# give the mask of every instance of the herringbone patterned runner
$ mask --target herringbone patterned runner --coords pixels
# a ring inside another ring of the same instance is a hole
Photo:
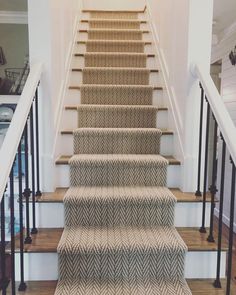
[[[149,83],[150,70],[146,68],[109,68],[103,67],[99,68],[95,67],[88,67],[83,69],[83,83],[86,84],[103,84],[126,85],[148,85]]]
[[[98,19],[137,19],[138,17],[138,13],[134,12],[120,12],[112,11],[108,12],[104,11],[93,11],[95,12],[91,12],[90,15],[91,19],[95,18]]]
[[[159,154],[160,150],[161,130],[154,128],[111,128],[80,128],[74,131],[74,154]]]
[[[109,105],[151,105],[153,96],[153,87],[148,85],[131,85],[133,86],[127,85],[97,85],[85,84],[81,86],[81,104]]]
[[[127,67],[138,68],[142,68],[146,67],[147,54],[137,53],[130,54],[128,53],[85,53],[85,67]]]
[[[81,89],[81,103],[78,107],[78,127],[74,132],[74,154],[70,160],[70,187],[64,198],[65,214],[65,228],[58,247],[59,261],[59,280],[55,295],[190,295],[191,293],[184,278],[184,267],[187,248],[174,227],[174,212],[176,200],[173,194],[166,188],[168,161],[160,155],[161,131],[156,127],[158,107],[152,106],[153,87],[149,85],[150,70],[146,68],[147,55],[143,53],[145,44],[142,40],[142,34],[137,12],[115,12],[93,11],[90,15],[88,38],[93,40],[86,41],[85,67],[82,72],[83,82]]]
[[[136,29],[136,30],[140,29],[140,21],[136,20],[123,20],[119,19],[115,20],[105,19],[96,19],[92,20],[89,20],[89,27],[93,29],[95,28],[99,28],[99,29],[103,28],[108,29]]]
[[[78,127],[110,128],[156,128],[156,122],[157,112],[158,108],[153,106],[123,106],[119,105],[115,106],[109,105],[82,105],[78,107]]]
[[[144,51],[145,42],[141,41],[133,41],[127,40],[129,41],[119,40],[87,40],[86,43],[86,48],[87,52],[130,52],[143,53]]]

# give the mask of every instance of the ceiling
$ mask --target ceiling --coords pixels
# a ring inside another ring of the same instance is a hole
[[[221,33],[223,31],[231,25],[236,22],[236,0],[214,0],[214,21],[213,30],[215,34]]]
[[[0,0],[0,10],[3,11],[27,11],[27,0]]]

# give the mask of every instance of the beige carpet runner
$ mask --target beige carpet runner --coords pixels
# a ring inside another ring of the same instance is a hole
[[[64,198],[65,214],[65,228],[58,247],[59,261],[59,280],[55,295],[188,295],[192,294],[184,278],[185,257],[187,248],[174,226],[174,212],[176,200],[172,193],[166,188],[168,161],[160,155],[160,143],[162,132],[156,126],[158,108],[152,105],[153,87],[149,85],[150,70],[146,68],[146,56],[137,12],[94,12],[90,13],[88,39],[86,43],[85,66],[82,72],[83,82],[81,89],[81,103],[78,107],[78,129],[74,131],[74,154],[70,160],[70,186]]]

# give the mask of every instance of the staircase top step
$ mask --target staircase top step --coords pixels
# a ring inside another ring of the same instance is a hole
[[[24,246],[25,252],[30,253],[57,253],[57,248],[64,228],[47,228],[41,229],[40,227],[38,234],[32,236],[32,244],[25,244]],[[184,241],[188,248],[188,251],[192,252],[201,251],[205,251],[210,252],[217,251],[217,242],[211,243],[207,241],[208,233],[204,234],[200,233],[198,228],[177,228],[177,231]],[[222,245],[222,251],[227,251],[228,247],[227,239],[223,238]],[[16,252],[19,252],[20,248],[19,238],[17,236],[16,241]]]
[[[56,161],[56,165],[68,165],[70,160],[73,157],[70,155],[63,155],[59,157]],[[169,163],[169,165],[181,165],[181,162],[175,159],[174,157],[170,156],[163,156],[164,160],[165,158]],[[148,155],[140,155],[145,157]],[[91,156],[90,154],[89,156]],[[101,156],[103,156],[102,154]]]
[[[125,10],[120,9],[122,10],[104,9],[83,9],[82,11],[83,13],[92,12],[106,12],[110,13],[108,12],[119,13],[144,13],[146,9],[146,5],[143,10],[139,9],[141,10],[136,9],[138,10],[129,10],[123,9]]]
[[[52,202],[59,203],[63,202],[63,199],[68,189],[69,188],[58,188],[53,192],[43,193],[42,197],[37,200],[38,202],[43,203],[48,203]],[[194,193],[182,192],[180,189],[176,188],[172,188],[169,190],[173,193],[177,200],[177,202],[197,203],[201,203],[202,201],[202,197],[196,197]],[[211,197],[209,193],[208,192],[206,201],[209,202],[211,201]]]

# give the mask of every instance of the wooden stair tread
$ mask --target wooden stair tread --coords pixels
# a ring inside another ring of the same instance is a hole
[[[38,200],[38,202],[44,203],[49,202],[63,202],[63,198],[68,189],[69,188],[58,188],[53,192],[43,193],[41,197]],[[202,198],[200,197],[196,197],[194,193],[186,193],[177,188],[170,188],[170,191],[174,194],[177,199],[177,202],[197,203],[201,203],[202,202]],[[209,202],[211,201],[211,197],[209,193],[208,192],[206,201]]]
[[[172,135],[175,133],[171,130],[163,129],[162,131],[162,135],[164,136],[168,135]],[[73,134],[73,130],[71,129],[64,129],[66,130],[62,130],[61,133],[63,135],[71,135]]]
[[[112,10],[107,9],[109,10],[105,9],[83,9],[82,11],[83,13],[94,12],[111,12],[126,13],[141,13],[145,12],[146,8],[146,5],[143,10],[114,10],[110,9]]]
[[[133,41],[134,42],[138,43],[137,42],[144,43],[146,45],[150,45],[153,43],[150,41],[140,41],[138,40],[136,41],[137,40]],[[85,40],[81,40],[77,41],[77,44],[85,44],[88,42]],[[114,42],[126,41],[127,42],[127,40],[111,40]],[[106,40],[102,40],[98,39],[100,40],[89,40],[92,41],[108,41]],[[129,41],[131,40],[128,41],[130,44],[132,41],[133,40]]]
[[[69,89],[72,90],[80,90],[81,88],[81,86],[69,86]],[[159,86],[155,86],[154,85],[153,90],[163,90],[163,87]]]
[[[121,69],[125,69],[129,70],[130,69],[129,67],[127,68],[121,67],[123,68],[115,67],[112,68],[108,67],[86,67],[86,69],[91,69],[91,68],[95,69],[99,69],[103,68],[107,70],[114,69],[118,70]],[[83,70],[83,68],[72,68],[72,72],[82,72]],[[160,71],[157,69],[149,69],[150,71],[150,73],[157,73]],[[143,68],[141,68],[134,68],[138,70],[141,69]],[[144,69],[146,69],[145,67]]]
[[[81,19],[81,23],[88,23],[90,21],[95,21],[110,22],[117,21],[124,22],[128,22],[133,23],[131,22],[137,23],[137,22],[141,23],[145,23],[149,22],[147,20],[135,19],[118,19],[120,18],[116,19],[101,19],[91,18],[89,19]]]
[[[84,57],[85,55],[85,53],[75,53],[74,56],[77,57]],[[151,53],[147,53],[149,54],[146,54],[146,57],[150,58],[151,56],[152,58],[155,57],[155,54]],[[89,52],[87,53],[94,54],[103,54],[105,53],[97,52]],[[133,52],[129,53],[125,53],[131,55],[136,53],[132,53]],[[110,54],[115,54],[113,55],[117,54],[117,52],[113,52]],[[108,53],[109,55],[109,52]]]
[[[140,31],[145,34],[146,33],[150,33],[150,31],[149,30],[145,30],[129,29],[110,29],[102,28],[99,28],[95,29],[79,29],[78,32],[81,33],[86,33],[90,30],[103,31],[114,31],[112,30],[117,31]]]
[[[224,295],[225,293],[226,280],[224,279],[221,280],[223,289],[215,289],[213,286],[213,279],[187,279],[187,282],[191,290],[193,295]],[[57,285],[57,281],[29,281],[31,282],[27,282],[27,289],[25,292],[21,292],[17,291],[15,295],[54,295],[55,290]],[[232,281],[231,290],[231,294],[236,294],[236,282]],[[7,295],[11,294],[10,293],[10,290],[8,289]],[[16,284],[17,290],[18,290],[19,283]]]
[[[63,231],[63,228],[40,228],[38,234],[32,236],[32,244],[29,245],[25,244],[24,247],[26,253],[57,253],[57,247]],[[217,250],[217,242],[213,243],[210,243],[206,240],[208,235],[207,233],[205,234],[200,233],[198,228],[192,228],[177,228],[178,232],[186,244],[190,252],[203,251],[211,252]],[[222,250],[226,252],[228,247],[227,244],[227,240],[223,237],[222,246]],[[16,252],[19,252],[19,240],[20,239],[16,238]]]
[[[86,104],[81,104],[79,105],[69,105],[65,106],[65,110],[72,110],[77,111],[78,107],[84,106]],[[158,107],[156,108],[155,106],[151,105],[140,105],[140,107],[149,107],[153,108],[153,107],[157,109],[157,111],[168,111],[168,108],[166,107]],[[95,104],[91,105],[92,104],[86,106],[94,106],[92,107],[101,106],[106,106],[104,105],[97,105]],[[129,107],[138,107],[138,105],[129,105]],[[115,105],[115,107],[122,107],[125,105]],[[112,106],[114,105],[110,105],[108,106]]]
[[[69,161],[72,156],[70,155],[61,155],[56,161],[56,165],[68,165],[68,163]],[[177,166],[181,165],[181,162],[173,157],[174,156],[162,156],[169,161],[169,165],[179,165]]]

